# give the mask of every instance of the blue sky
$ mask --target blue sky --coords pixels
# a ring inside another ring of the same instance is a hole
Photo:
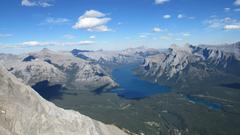
[[[240,41],[240,0],[1,0],[0,9],[0,52],[7,52],[19,53],[39,50],[46,47],[55,50],[70,50],[74,48],[95,50],[100,49],[111,50],[142,46],[157,48],[166,48],[173,44],[182,45],[188,43],[196,45],[199,44],[218,44],[231,43]]]

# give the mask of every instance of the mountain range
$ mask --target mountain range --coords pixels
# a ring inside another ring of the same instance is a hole
[[[104,86],[105,89],[109,89],[118,86],[103,69],[97,64],[92,63],[83,59],[75,57],[69,52],[56,52],[46,49],[44,49],[39,52],[32,53],[19,55],[5,54],[1,54],[0,60],[6,68],[18,78],[22,79],[24,83],[32,86],[40,82],[47,80],[51,85],[60,84],[64,86],[72,86],[76,88],[86,89],[89,90],[93,90],[98,88]]]
[[[161,51],[158,49],[147,48],[142,46],[143,47],[124,49],[126,50],[112,51],[106,51],[102,50],[94,51],[86,51],[75,49],[71,52],[74,56],[86,59],[102,64],[109,65],[107,64],[113,65],[135,63],[139,62],[143,62],[143,61],[145,57],[157,54]]]
[[[97,89],[102,89],[102,91],[107,91],[119,86],[114,80],[111,74],[106,67],[111,68],[111,67],[126,64],[138,64],[137,68],[135,72],[139,77],[153,82],[170,86],[177,84],[182,85],[192,82],[198,82],[212,78],[218,78],[213,80],[217,82],[219,78],[224,79],[224,77],[235,78],[239,78],[240,74],[240,42],[232,44],[214,46],[212,45],[197,45],[199,46],[189,45],[181,46],[173,45],[168,49],[151,49],[143,47],[129,49],[118,51],[106,51],[100,50],[96,51],[82,50],[75,49],[71,51],[65,51],[57,52],[46,49],[40,51],[17,55],[11,54],[0,54],[0,134],[7,135],[46,135],[50,134],[69,135],[81,134],[88,135],[123,135],[127,133],[112,125],[107,125],[74,111],[62,109],[47,101],[31,88],[46,80],[50,86],[59,85],[65,88],[89,91],[93,91]]]
[[[227,45],[212,46],[208,45],[198,45],[200,46],[187,45],[180,47],[173,44],[167,51],[145,58],[144,62],[137,70],[138,74],[155,82],[170,82],[179,83],[186,82],[194,80],[198,81],[203,80],[210,77],[222,76],[227,75],[231,75],[240,76],[240,42],[235,43]]]

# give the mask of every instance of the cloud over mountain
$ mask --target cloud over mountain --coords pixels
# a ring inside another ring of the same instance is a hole
[[[86,29],[88,31],[98,31],[103,32],[110,31],[110,30],[106,24],[112,19],[108,17],[106,17],[107,15],[99,11],[93,10],[89,10],[87,11],[81,16],[79,18],[75,25],[72,27],[75,29]]]

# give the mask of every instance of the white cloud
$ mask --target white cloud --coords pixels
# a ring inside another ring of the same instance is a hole
[[[160,39],[165,40],[171,40],[173,38],[170,36],[161,36]]]
[[[209,28],[221,29],[225,29],[226,31],[226,28],[229,29],[233,30],[234,29],[230,27],[235,26],[236,26],[240,25],[240,20],[231,18],[229,17],[224,18],[220,19],[215,17],[212,18],[208,20],[204,21],[204,24],[208,25]],[[227,26],[229,27],[226,27]]]
[[[139,37],[142,38],[146,38],[153,34],[154,33],[139,33]]]
[[[184,18],[185,16],[181,14],[178,14],[177,18],[180,19]]]
[[[182,14],[178,14],[177,17],[179,19],[195,19],[195,17],[189,16]]]
[[[226,30],[240,30],[240,25],[225,25],[224,28]]]
[[[94,41],[88,40],[82,40],[84,41],[74,42],[46,42],[32,41],[28,41],[14,45],[17,47],[38,47],[53,46],[70,46],[85,45],[89,45],[94,43]]]
[[[103,17],[107,16],[103,13],[99,11],[93,10],[89,10],[85,12],[86,13],[79,18],[95,17]]]
[[[95,39],[97,37],[93,35],[88,38],[92,39]]]
[[[54,0],[22,0],[21,5],[22,3],[22,6],[32,7],[35,6],[43,7],[47,7],[54,6],[48,2],[52,1]]]
[[[163,30],[159,27],[154,27],[153,30],[153,32],[161,32]]]
[[[4,44],[0,44],[0,49],[4,49],[15,48],[19,48],[19,46],[15,45],[8,44],[10,45]]]
[[[171,15],[167,15],[169,14],[165,15],[162,17],[165,19],[170,19],[171,17]]]
[[[188,37],[192,35],[189,33],[182,33],[183,38],[184,37]]]
[[[84,41],[74,42],[66,44],[67,45],[89,45],[94,43],[94,41],[86,40]]]
[[[40,46],[40,45],[43,45],[44,44],[37,41],[27,41],[22,43],[22,45],[24,45],[24,46]],[[45,43],[44,43],[45,44]]]
[[[234,3],[235,5],[240,6],[240,0],[236,0]]]
[[[105,16],[107,15],[103,13],[95,10],[89,10],[87,11],[83,14],[83,15],[79,17],[78,22],[76,22],[76,24],[72,27],[75,29],[85,29],[89,31],[98,31],[103,32],[110,31],[110,29],[105,25],[112,19],[110,18]]]
[[[86,29],[89,31],[93,31],[106,32],[110,31],[112,30],[107,27],[108,26],[103,25],[99,25],[101,26],[97,26],[92,28]]]
[[[141,35],[138,37],[143,38],[147,38],[147,36],[145,35]]]
[[[170,1],[171,0],[155,0],[155,4],[160,4],[158,5],[163,4]]]
[[[35,2],[31,2],[28,0],[22,0],[22,3],[20,3],[24,6],[36,6],[36,3]]]
[[[5,38],[14,36],[11,34],[1,34],[0,32],[0,38]]]
[[[231,8],[224,8],[225,12],[227,12],[231,10]]]
[[[123,22],[119,22],[116,24],[121,25],[123,24]]]

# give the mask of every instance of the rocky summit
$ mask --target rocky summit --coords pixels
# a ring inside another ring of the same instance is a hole
[[[30,87],[21,82],[14,76],[1,66],[0,67],[0,129],[0,135],[127,135],[118,128],[112,125],[106,125],[98,121],[92,119],[86,116],[74,111],[70,110],[65,110],[54,105],[54,104],[47,101],[41,97]]]

